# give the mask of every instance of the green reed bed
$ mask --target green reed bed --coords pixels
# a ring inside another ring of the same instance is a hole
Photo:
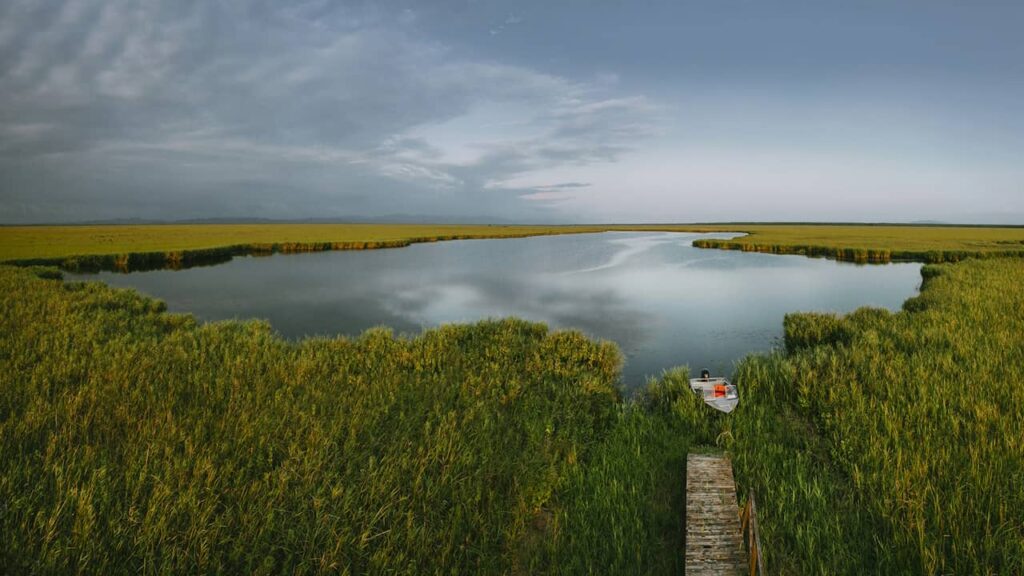
[[[0,572],[72,573],[545,573],[679,573],[683,476],[686,451],[713,440],[711,418],[687,390],[686,371],[673,371],[634,401],[622,402],[617,386],[621,357],[614,345],[589,341],[576,332],[549,332],[543,325],[511,320],[443,327],[410,339],[373,329],[357,339],[313,339],[292,345],[276,337],[265,322],[225,322],[199,326],[191,316],[167,314],[160,302],[95,283],[63,283],[55,270],[0,267],[2,294],[0,404]]]
[[[925,286],[921,295],[908,301],[900,314],[866,308],[841,318],[828,315],[791,315],[785,323],[787,352],[751,357],[740,363],[736,376],[745,391],[742,404],[726,427],[740,485],[757,490],[767,552],[774,571],[786,573],[1018,574],[1024,572],[1024,294],[1024,262],[1015,260],[980,260],[924,268]]]
[[[1024,257],[1024,227],[1016,226],[891,225],[807,224],[737,224],[734,229],[748,233],[748,235],[728,240],[718,239],[699,239],[694,242],[695,247],[781,254],[794,254],[861,263],[884,263],[892,261],[914,261],[934,263],[955,262],[969,258]]]
[[[167,314],[159,302],[96,284],[64,284],[53,269],[0,269],[0,573],[303,573],[680,574],[685,456],[691,450],[724,449],[733,459],[741,496],[755,490],[769,571],[784,574],[1019,574],[1024,566],[1024,259],[975,260],[923,267],[924,287],[899,313],[864,308],[848,315],[792,314],[785,321],[785,350],[745,358],[736,368],[742,403],[730,416],[712,412],[687,390],[686,369],[671,371],[625,402],[616,388],[621,357],[613,345],[514,319],[444,327],[407,339],[376,329],[356,339],[313,339],[292,345],[276,337],[265,322],[198,324],[189,316]]]
[[[177,573],[499,573],[508,569],[528,527],[594,444],[614,427],[617,417],[619,353],[613,345],[591,342],[574,332],[549,333],[543,325],[511,320],[439,328],[412,339],[397,338],[384,330],[373,330],[356,339],[313,339],[294,345],[277,338],[264,322],[197,324],[191,317],[167,314],[160,303],[124,290],[36,277],[29,269],[1,268],[0,352],[0,572]]]
[[[1024,227],[846,224],[783,224],[733,223],[697,224],[502,225],[262,223],[258,224],[180,224],[57,226],[0,226],[0,262],[28,265],[48,265],[76,271],[129,271],[168,268],[173,269],[220,263],[241,255],[405,247],[413,243],[480,238],[517,238],[529,236],[616,231],[709,232],[747,233],[733,240],[698,240],[693,245],[704,248],[718,248],[823,257],[860,262],[887,262],[891,260],[956,261],[975,256],[1024,256]]]
[[[685,453],[691,450],[722,449],[732,457],[741,498],[756,491],[763,543],[771,574],[1019,574],[1024,572],[1024,361],[1024,260],[996,259],[925,266],[922,294],[907,301],[902,312],[865,308],[845,316],[817,313],[788,315],[785,322],[785,349],[740,361],[733,378],[741,384],[742,404],[729,416],[710,412],[685,391],[685,371],[671,371],[625,407],[620,422],[577,471],[560,497],[561,521],[548,557],[561,561],[562,573],[595,573],[595,566],[610,567],[609,573],[678,573]]]
[[[584,465],[572,470],[564,487],[551,502],[548,513],[529,539],[529,552],[525,557],[523,573],[579,574],[681,574],[683,565],[682,545],[684,530],[683,520],[686,454],[691,450],[705,450],[714,443],[721,416],[709,412],[700,400],[690,391],[687,369],[668,370],[660,379],[652,381],[637,397],[621,406],[614,426],[599,444],[592,448]]]

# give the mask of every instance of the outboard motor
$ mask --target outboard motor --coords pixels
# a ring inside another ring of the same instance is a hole
[[[701,378],[704,380],[709,380],[711,376],[709,370],[707,369],[702,369],[701,372]]]

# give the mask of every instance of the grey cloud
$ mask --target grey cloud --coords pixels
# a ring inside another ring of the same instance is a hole
[[[524,20],[524,18],[520,16],[509,14],[499,25],[490,28],[489,33],[490,35],[495,36],[505,31],[509,27],[521,24]]]
[[[1020,8],[1008,5],[979,10],[944,5],[889,11],[794,6],[780,19],[776,9],[736,10],[679,3],[598,3],[581,12],[575,3],[519,3],[514,13],[494,2],[383,0],[8,0],[0,3],[0,223],[113,218],[372,216],[389,214],[499,217],[506,220],[627,219],[957,219],[975,205],[1002,206],[1004,214],[1020,214],[1021,103],[1019,22]],[[565,179],[592,182],[586,193],[543,185]],[[864,197],[887,200],[866,212]],[[941,46],[918,38],[948,38]],[[879,41],[864,46],[865,33]]]
[[[574,189],[590,187],[591,183],[575,182],[566,182],[562,183],[552,184],[534,187],[535,189],[542,190],[565,189]]]
[[[610,162],[628,148],[623,141],[643,135],[642,100],[597,98],[588,86],[525,68],[460,56],[410,30],[416,16],[404,10],[392,15],[374,6],[309,1],[291,5],[155,1],[141,3],[81,1],[15,3],[6,7],[0,34],[0,166],[7,175],[1,189],[0,221],[65,218],[74,213],[86,218],[138,216],[167,217],[232,208],[232,215],[270,215],[286,193],[296,204],[285,215],[373,213],[393,206],[435,212],[500,208],[509,216],[537,217],[534,204],[521,202],[513,192],[498,202],[491,183],[562,162]],[[408,135],[414,127],[456,119],[481,102],[512,102],[554,112],[528,120],[546,129],[543,137],[516,141],[494,132],[479,160],[467,165],[444,162],[442,149],[428,140]]]
[[[547,106],[542,105],[541,109],[555,108],[555,112],[542,114],[529,121],[540,132],[540,136],[497,143],[481,143],[476,147],[484,153],[474,162],[455,164],[436,158],[407,158],[406,162],[420,169],[450,176],[452,181],[473,187],[503,188],[520,193],[537,191],[508,187],[503,182],[527,173],[565,165],[577,166],[615,161],[622,155],[631,151],[635,145],[656,132],[657,109],[642,98],[615,100],[586,100],[571,87],[571,96],[562,91],[538,92],[535,96],[546,95],[550,100]]]

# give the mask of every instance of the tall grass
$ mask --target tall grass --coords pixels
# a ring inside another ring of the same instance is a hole
[[[749,235],[733,240],[697,240],[695,246],[818,256],[861,262],[886,262],[890,260],[957,261],[972,256],[1024,256],[1024,227],[774,224],[734,223],[730,224],[596,225],[559,226],[495,225],[352,224],[221,224],[106,226],[0,226],[0,262],[59,266],[69,270],[114,270],[125,271],[196,266],[223,262],[239,255],[273,253],[403,247],[412,243],[475,238],[500,238],[611,231],[745,232]]]
[[[649,383],[640,396],[620,406],[614,427],[589,453],[584,465],[573,469],[563,490],[550,503],[551,512],[533,536],[524,573],[581,574],[682,574],[683,511],[685,507],[685,466],[687,453],[692,450],[705,450],[714,444],[722,416],[708,411],[700,399],[689,390],[687,369],[678,367]]]
[[[615,427],[620,354],[612,344],[591,342],[574,332],[549,333],[543,325],[511,320],[444,327],[407,340],[376,329],[356,339],[313,339],[294,346],[276,337],[265,322],[197,324],[188,316],[166,315],[161,304],[128,291],[36,278],[30,270],[0,270],[0,351],[0,572],[213,573],[499,573],[506,570],[529,523],[565,482],[592,445]]]
[[[785,320],[785,349],[741,360],[735,374],[743,400],[729,417],[709,412],[685,388],[685,372],[671,371],[625,408],[618,424],[577,471],[559,498],[562,519],[540,566],[569,573],[678,573],[685,452],[714,446],[731,454],[741,494],[756,489],[764,545],[771,573],[786,574],[1024,574],[1024,287],[1024,261],[1003,259],[925,266],[922,295],[907,301],[902,312],[865,308],[845,316],[794,313]]]
[[[1024,574],[1024,288],[1024,262],[1013,260],[972,261],[956,265],[926,266],[923,294],[907,302],[901,314],[866,308],[842,318],[825,315],[797,315],[786,318],[787,352],[749,358],[738,365],[737,376],[745,393],[740,409],[726,424],[740,484],[757,490],[766,546],[774,570],[789,573]]]
[[[755,488],[769,570],[785,574],[1020,574],[1024,563],[1024,260],[993,259],[925,266],[923,291],[898,313],[865,308],[848,315],[797,314],[786,317],[784,350],[743,359],[735,370],[743,401],[730,416],[712,413],[687,391],[686,370],[672,370],[636,398],[623,402],[616,388],[621,357],[613,345],[515,320],[445,327],[408,339],[375,329],[356,339],[313,339],[290,345],[261,322],[198,324],[189,316],[168,315],[159,302],[96,284],[64,284],[54,270],[0,268],[0,572],[178,573],[680,573],[685,453],[715,447],[731,454],[741,492]]]
[[[1024,227],[853,225],[807,225],[737,225],[736,229],[750,233],[745,236],[729,240],[715,239],[701,239],[694,242],[697,247],[783,254],[795,254],[861,263],[884,263],[892,261],[916,261],[933,263],[956,262],[969,258],[1024,256]]]

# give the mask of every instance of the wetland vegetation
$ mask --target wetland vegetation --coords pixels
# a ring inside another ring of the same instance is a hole
[[[635,398],[625,400],[617,388],[621,358],[616,346],[514,319],[444,327],[410,339],[376,329],[357,337],[283,342],[262,321],[199,324],[190,316],[169,314],[158,301],[98,284],[64,283],[55,269],[0,267],[0,564],[6,572],[499,573],[680,573],[683,468],[687,451],[712,445],[731,454],[741,492],[756,489],[769,571],[788,574],[881,573],[1022,573],[1024,563],[1024,259],[973,259],[923,268],[924,287],[900,312],[864,308],[848,315],[792,314],[785,321],[785,349],[744,359],[734,372],[744,400],[730,417],[710,413],[686,390],[686,368],[668,372]],[[903,249],[899,239],[880,239],[884,228],[825,227],[837,236],[802,240],[798,244],[874,250],[869,240],[890,243],[890,253],[919,250],[912,230]],[[963,229],[962,236],[930,240],[930,250],[956,252],[975,242],[979,256],[1010,249],[1021,229]],[[858,233],[864,243],[843,244]]]
[[[61,226],[0,226],[0,262],[62,266],[69,270],[145,270],[182,267],[223,262],[237,255],[403,247],[412,243],[475,238],[499,238],[610,231],[743,232],[748,236],[732,240],[705,241],[697,246],[807,255],[877,263],[890,260],[951,261],[970,256],[1024,256],[1024,227],[998,227],[926,225],[763,224],[731,223],[727,224],[585,225],[578,226],[367,224],[201,224]]]
[[[690,246],[694,239],[717,235],[653,232],[608,232],[511,239],[438,242],[394,250],[344,251],[238,258],[222,265],[182,270],[158,270],[126,274],[110,272],[67,275],[72,280],[100,281],[116,287],[132,288],[166,302],[169,311],[194,314],[199,321],[258,318],[268,320],[275,331],[293,341],[311,335],[356,337],[364,330],[384,325],[399,333],[413,334],[442,325],[511,316],[545,324],[554,329],[578,329],[590,337],[616,342],[625,358],[622,374],[623,386],[631,392],[664,369],[691,362],[721,374],[732,370],[735,361],[753,351],[767,351],[781,339],[784,314],[797,309],[849,312],[866,304],[897,310],[920,284],[920,264],[910,263],[866,267],[820,259],[698,249]]]
[[[500,572],[526,526],[616,418],[620,354],[612,344],[590,342],[575,332],[549,333],[544,326],[511,320],[445,327],[407,341],[377,329],[355,339],[314,339],[287,344],[260,321],[197,325],[191,317],[165,314],[161,304],[130,291],[38,278],[29,270],[3,268],[2,384],[0,388],[0,500],[3,504],[0,559],[7,572],[179,573],[183,572],[262,573],[340,571],[354,573],[391,571]]]

